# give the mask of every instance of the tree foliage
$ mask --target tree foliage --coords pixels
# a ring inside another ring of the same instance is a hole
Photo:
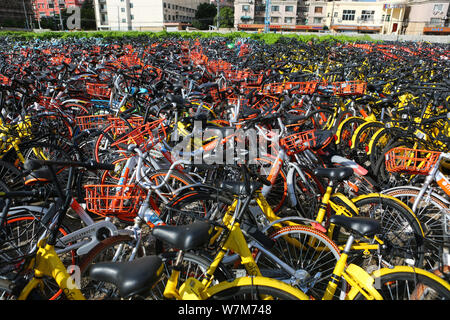
[[[217,13],[217,9],[215,5],[213,4],[206,3],[202,3],[197,7],[197,11],[195,15],[195,19],[193,22],[193,26],[198,29],[203,30],[208,30],[210,25],[213,25],[214,21],[214,17],[215,17]]]
[[[234,9],[230,7],[222,7],[224,8],[220,8],[219,17],[219,28],[233,28],[234,26]],[[214,19],[214,25],[217,25],[217,15]]]

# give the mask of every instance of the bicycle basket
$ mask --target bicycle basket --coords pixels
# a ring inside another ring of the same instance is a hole
[[[95,214],[106,217],[107,216],[114,216],[122,220],[131,221],[135,218],[139,210],[140,205],[146,196],[145,191],[135,185],[125,185],[121,186],[117,185],[84,185],[86,195],[85,199],[86,203],[86,209]]]
[[[91,83],[87,82],[86,85],[86,91],[89,95],[100,98],[109,98],[111,93],[111,89],[109,88],[109,84],[105,83]]]
[[[440,155],[440,152],[425,150],[413,149],[402,147],[398,147],[390,150],[385,154],[385,158],[386,170],[390,172],[402,172],[412,174],[428,174],[433,165],[435,165]]]
[[[111,126],[111,130],[114,135],[120,135],[125,133],[130,130],[130,125],[132,129],[142,125],[144,121],[144,118],[139,116],[132,117],[127,119],[128,125],[123,119],[116,117],[109,116],[108,120]]]
[[[117,139],[111,146],[116,146],[120,148],[120,144],[135,144],[140,147],[144,151],[148,150],[161,141],[166,138],[166,132],[162,122],[165,120],[163,119],[158,120],[141,125]]]
[[[332,85],[334,94],[339,96],[350,95],[360,95],[364,94],[366,90],[367,84],[366,82],[358,81],[347,81],[343,82],[333,82]]]
[[[9,78],[5,76],[0,74],[0,85],[4,85],[8,86],[11,85],[11,81],[10,78]]]
[[[96,129],[101,128],[101,127],[106,125],[109,123],[108,118],[111,116],[107,114],[101,114],[103,115],[98,115],[80,116],[76,117],[75,121],[78,126],[79,126],[81,130]]]
[[[284,147],[289,154],[295,154],[303,151],[311,147],[315,146],[316,142],[315,129],[307,131],[296,133],[280,139],[280,145]]]

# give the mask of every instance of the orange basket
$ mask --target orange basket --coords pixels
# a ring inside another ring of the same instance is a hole
[[[107,216],[114,216],[122,220],[131,221],[135,218],[139,210],[140,205],[145,199],[146,195],[146,191],[134,185],[125,185],[121,186],[117,185],[84,185],[85,192],[86,209],[95,214],[106,217]]]
[[[100,128],[108,124],[109,123],[108,118],[111,117],[109,114],[101,114],[103,115],[98,115],[80,116],[76,117],[75,121],[78,126],[79,126],[81,130],[96,129]]]
[[[109,84],[105,83],[88,83],[90,82],[86,83],[86,92],[90,95],[95,97],[104,98],[110,98],[111,90],[109,87]]]
[[[0,85],[5,85],[9,86],[11,83],[11,82],[10,78],[7,77],[3,75],[0,75]]]
[[[295,154],[303,151],[307,149],[313,148],[316,146],[317,138],[315,134],[315,129],[296,133],[280,139],[280,145],[284,147],[289,155]]]
[[[366,90],[367,84],[366,82],[358,81],[347,81],[343,82],[333,82],[332,85],[334,94],[339,96],[350,95],[362,95],[364,94]]]
[[[399,147],[389,150],[385,155],[385,162],[387,171],[392,172],[402,172],[412,174],[422,174],[426,175],[437,162],[441,152],[425,150],[405,148],[406,147]]]
[[[317,81],[308,81],[306,82],[295,82],[277,83],[273,83],[264,85],[262,92],[265,94],[282,94],[285,90],[289,90],[296,86],[299,86],[299,88],[292,91],[292,93],[301,94],[310,94],[314,93],[317,87],[318,83]]]
[[[114,135],[120,135],[125,133],[130,130],[130,128],[124,120],[120,118],[109,116],[108,120],[111,126],[111,131],[112,131]],[[127,119],[128,123],[130,124],[132,128],[135,128],[142,125],[144,121],[144,118],[139,116],[135,116]]]
[[[119,144],[135,144],[140,147],[144,151],[146,151],[161,141],[166,138],[166,132],[164,127],[162,123],[165,120],[163,119],[158,120],[141,125],[120,137],[116,141],[111,144],[111,146],[115,146],[120,148]]]

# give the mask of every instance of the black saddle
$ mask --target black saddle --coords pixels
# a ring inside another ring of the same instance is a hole
[[[87,275],[92,279],[98,281],[102,281],[114,284],[118,288],[120,297],[126,298],[135,295],[140,295],[151,289],[154,284],[158,281],[163,271],[162,265],[163,265],[162,259],[157,256],[146,256],[132,261],[120,262],[102,262],[91,265],[87,271]]]
[[[186,100],[181,97],[182,96],[176,95],[175,95],[168,93],[166,97],[168,101],[177,105],[178,106],[182,106],[186,105]]]
[[[262,112],[258,109],[254,109],[243,106],[241,109],[241,117],[243,118],[247,118],[251,116],[255,116],[260,114]]]
[[[340,167],[336,168],[317,168],[314,170],[314,174],[319,177],[324,177],[329,179],[333,181],[341,181],[346,180],[352,176],[353,174],[353,169],[348,167]]]
[[[304,115],[295,115],[286,113],[284,116],[284,121],[285,125],[291,125],[299,123],[301,121],[305,120],[305,119]]]
[[[25,185],[33,185],[37,183],[44,183],[44,184],[52,181],[52,176],[50,171],[47,167],[43,167],[36,170],[35,170],[25,177]]]
[[[379,221],[374,219],[363,217],[349,217],[341,215],[335,215],[330,217],[330,223],[340,226],[344,228],[355,232],[363,236],[372,236],[380,232],[381,225]]]
[[[221,189],[226,192],[235,195],[246,195],[249,193],[251,194],[262,187],[264,185],[258,181],[251,181],[249,182],[250,190],[247,191],[246,187],[245,182],[235,181],[223,181],[219,184],[218,188]]]
[[[202,221],[198,221],[188,225],[171,226],[169,225],[163,225],[154,227],[152,231],[152,235],[156,238],[169,244],[177,249],[184,250],[189,250],[193,249],[198,248],[208,243],[210,236],[211,229],[211,225],[207,222]]]

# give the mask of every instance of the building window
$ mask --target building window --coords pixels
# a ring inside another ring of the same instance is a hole
[[[374,15],[375,11],[363,10],[362,11],[361,16],[361,20],[366,21],[372,20],[374,19]]]
[[[121,12],[125,12],[125,8],[121,8]]]
[[[122,23],[126,23],[126,19],[122,19]]]
[[[433,8],[433,11],[442,11],[443,9],[443,4],[435,4]]]
[[[129,3],[129,7],[132,8],[133,8],[133,3]]]
[[[287,23],[292,23],[293,22],[293,18],[291,17],[285,17],[284,22]]]
[[[134,15],[130,15],[130,19],[133,20],[134,20]]]
[[[355,10],[343,10],[343,13],[342,20],[347,21],[351,21],[355,20]]]
[[[322,13],[322,9],[324,8],[321,7],[315,7],[314,9],[314,13]]]
[[[388,14],[387,16],[386,14],[385,21],[389,22],[390,20],[390,14]]]
[[[271,22],[274,23],[279,23],[280,21],[279,22],[280,18],[278,17],[271,17]]]
[[[250,6],[248,5],[243,5],[242,7],[242,11],[245,11],[246,12],[250,10]]]
[[[334,12],[334,17],[337,18],[338,16],[338,12]]]
[[[293,6],[285,6],[285,11],[288,12],[293,12]]]
[[[276,6],[272,6],[271,11],[276,12],[280,11],[279,10],[279,6],[277,4]]]
[[[431,18],[430,20],[430,24],[433,25],[437,26],[441,24],[442,20],[441,18]]]

